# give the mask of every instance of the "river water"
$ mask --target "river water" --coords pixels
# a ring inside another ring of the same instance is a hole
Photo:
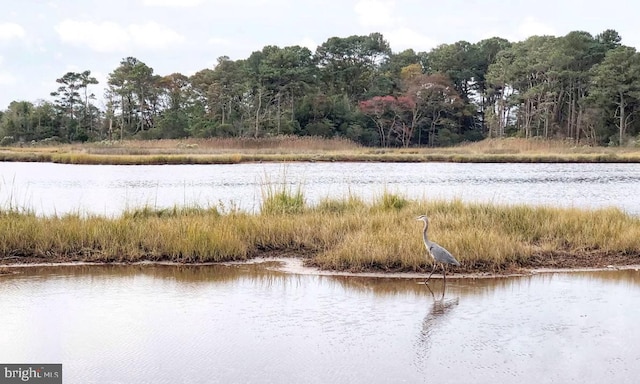
[[[39,214],[89,213],[103,215],[116,215],[127,209],[145,205],[158,208],[191,205],[208,206],[221,204],[227,208],[238,208],[249,211],[259,211],[265,184],[286,184],[294,190],[301,188],[308,203],[313,204],[326,197],[343,198],[351,194],[367,199],[372,199],[387,191],[418,199],[457,199],[508,204],[515,203],[585,207],[590,208],[616,206],[634,215],[640,215],[640,165],[634,164],[470,164],[448,163],[322,163],[199,165],[116,166],[100,165],[72,165],[41,163],[0,163],[0,207],[28,208]]]
[[[63,363],[64,383],[536,383],[637,383],[640,372],[640,274],[639,270],[544,274],[513,278],[485,279],[449,279],[443,299],[441,281],[432,281],[433,294],[417,280],[287,274],[256,265],[181,266],[140,265],[132,266],[19,267],[16,274],[0,275],[0,363]],[[590,208],[614,206],[640,216],[640,166],[633,164],[432,164],[325,163],[146,166],[95,166],[28,163],[0,163],[0,208],[27,208],[43,215],[74,213],[117,215],[125,209],[146,205],[158,208],[187,205],[220,205],[254,211],[259,209],[265,184],[282,183],[301,189],[311,205],[325,197],[342,198],[352,194],[369,200],[387,191],[417,198],[570,206]]]
[[[285,274],[254,265],[190,267],[146,266],[88,266],[19,269],[20,274],[0,276],[0,361],[4,363],[38,362],[63,363],[64,383],[492,383],[637,383],[640,371],[640,274],[639,270],[580,273],[541,274],[527,277],[491,279],[448,279],[446,294],[441,300],[441,281],[432,281],[434,296],[418,280]]]

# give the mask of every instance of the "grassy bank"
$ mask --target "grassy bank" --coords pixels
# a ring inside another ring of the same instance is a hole
[[[543,207],[467,204],[457,201],[410,201],[394,194],[385,194],[368,204],[355,197],[325,201],[313,206],[306,206],[302,193],[273,189],[267,191],[261,213],[221,212],[217,209],[179,208],[164,210],[143,209],[126,213],[116,218],[78,216],[44,217],[12,211],[0,212],[0,257],[3,263],[69,261],[73,260],[106,262],[172,261],[185,263],[242,260],[258,256],[303,256],[307,264],[326,269],[357,271],[426,271],[431,268],[421,241],[422,224],[414,218],[426,212],[431,218],[430,238],[450,250],[463,264],[457,271],[496,272],[533,267],[577,267],[640,263],[640,220],[613,209],[592,211]]]
[[[50,146],[27,145],[0,148],[0,161],[25,161],[82,164],[144,165],[149,164],[230,164],[248,162],[308,162],[312,161],[379,162],[492,162],[496,163],[509,162],[545,163],[554,162],[640,162],[640,148],[612,148],[583,146],[564,141],[512,139],[490,140],[444,148],[400,148],[390,149],[361,147],[347,140],[291,137],[276,137],[263,139],[212,139],[133,141],[122,141]]]

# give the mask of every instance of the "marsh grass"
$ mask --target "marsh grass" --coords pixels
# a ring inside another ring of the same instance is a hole
[[[194,205],[195,206],[176,206],[168,208],[158,208],[150,206],[145,206],[138,208],[126,210],[123,214],[123,218],[138,218],[143,219],[155,217],[161,218],[166,217],[179,217],[186,216],[190,217],[197,216],[205,216],[209,215],[216,216],[220,216],[220,210],[215,206],[205,208]]]
[[[265,175],[261,184],[261,192],[262,198],[261,213],[268,215],[279,214],[285,214],[302,213],[305,209],[305,199],[301,184],[298,184],[295,188],[288,183],[285,168],[281,177],[281,181],[278,183],[273,182],[268,175]]]
[[[422,225],[414,217],[426,213],[431,219],[429,238],[449,249],[462,263],[459,271],[502,271],[507,269],[535,266],[602,266],[604,262],[621,264],[640,261],[640,220],[616,209],[582,210],[571,208],[504,206],[456,201],[414,201],[387,192],[368,204],[353,196],[335,200],[326,199],[314,206],[307,206],[301,192],[275,188],[259,214],[250,214],[237,211],[222,213],[215,209],[193,207],[155,210],[149,208],[130,211],[116,218],[80,215],[45,217],[14,210],[0,210],[0,258],[5,260],[52,261],[77,260],[111,262],[155,261],[204,262],[241,260],[263,255],[296,255],[305,258],[307,264],[326,269],[357,271],[428,271],[431,267],[421,240]]]
[[[318,203],[313,209],[318,212],[327,214],[332,213],[336,214],[348,212],[353,212],[359,210],[363,210],[366,205],[364,201],[350,192],[346,198],[340,199],[325,198],[321,199]]]
[[[537,163],[564,162],[640,162],[640,147],[594,147],[569,141],[509,138],[503,139],[491,139],[441,148],[367,148],[345,139],[327,139],[315,137],[278,136],[263,138],[228,138],[169,140],[138,140],[108,141],[78,144],[47,144],[24,147],[0,147],[0,161],[32,161],[77,164],[108,164],[139,165],[164,164],[233,164],[247,162],[295,162],[334,161],[351,162],[355,161],[398,162],[491,162],[495,163],[514,162]]]
[[[189,139],[181,140],[134,140],[103,142],[90,144],[89,150],[95,153],[111,153],[116,152],[122,154],[138,154],[142,152],[148,154],[160,153],[166,154],[225,152],[229,151],[246,150],[268,153],[337,150],[352,150],[362,147],[351,140],[340,138],[333,138],[329,139],[310,136],[291,136],[283,135],[263,138],[244,137],[234,138]]]
[[[381,196],[374,200],[375,202],[372,208],[381,210],[385,211],[390,210],[400,210],[406,207],[411,202],[401,195],[397,194],[391,192],[385,188]]]

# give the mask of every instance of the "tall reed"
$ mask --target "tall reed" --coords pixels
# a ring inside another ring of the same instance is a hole
[[[115,218],[77,215],[42,217],[24,211],[0,210],[0,258],[6,261],[58,261],[62,260],[119,261],[163,260],[189,263],[198,262],[243,260],[262,255],[295,255],[305,258],[306,263],[326,269],[358,271],[427,271],[432,267],[421,240],[422,225],[414,217],[427,213],[430,218],[429,238],[450,250],[463,264],[458,270],[475,271],[494,271],[520,267],[557,265],[558,259],[569,265],[588,264],[640,262],[640,220],[615,209],[583,210],[572,208],[537,207],[520,205],[511,206],[453,201],[410,200],[391,194],[384,195],[369,203],[352,196],[336,200],[326,199],[314,206],[307,206],[300,190],[291,195],[286,191],[276,190],[259,214],[252,214],[236,211],[221,213],[215,209],[133,210]]]
[[[262,214],[283,214],[302,213],[305,208],[305,202],[304,195],[302,191],[302,187],[299,183],[295,189],[287,182],[286,171],[286,167],[281,177],[281,183],[274,183],[267,174],[265,176],[261,186],[262,201],[261,210]]]

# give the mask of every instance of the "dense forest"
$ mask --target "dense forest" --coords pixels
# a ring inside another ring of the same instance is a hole
[[[91,91],[97,83],[90,70],[67,73],[57,80],[59,87],[51,92],[50,101],[13,101],[0,115],[0,136],[3,144],[49,141],[60,142],[164,138],[290,135],[307,135],[348,138],[365,145],[389,147],[404,146],[443,146],[490,137],[508,136],[558,138],[599,145],[626,145],[633,142],[640,129],[640,119],[634,119],[640,108],[640,55],[634,48],[622,45],[620,35],[611,29],[594,36],[584,31],[575,31],[561,37],[533,36],[523,41],[513,42],[497,37],[471,43],[464,41],[441,45],[428,52],[416,52],[410,49],[395,54],[381,33],[364,36],[332,37],[312,51],[300,46],[267,46],[242,60],[220,57],[214,68],[206,68],[189,77],[179,73],[160,76],[147,64],[133,57],[126,57],[109,75],[100,104]]]

